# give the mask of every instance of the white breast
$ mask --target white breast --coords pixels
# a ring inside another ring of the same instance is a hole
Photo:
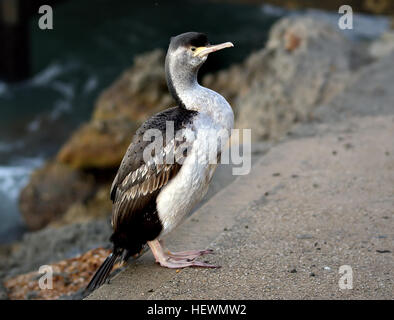
[[[212,177],[217,166],[214,162],[217,158],[218,152],[221,152],[222,147],[226,145],[226,141],[233,126],[233,114],[231,108],[225,100],[220,96],[224,101],[227,106],[223,106],[223,112],[216,112],[217,118],[208,113],[204,112],[200,113],[195,117],[191,126],[188,130],[193,130],[195,138],[191,149],[178,174],[172,179],[168,185],[164,187],[158,196],[156,201],[159,217],[163,225],[162,236],[172,231],[193,208],[205,195]],[[221,132],[221,143],[217,142],[219,132]],[[228,132],[227,138],[222,132]]]

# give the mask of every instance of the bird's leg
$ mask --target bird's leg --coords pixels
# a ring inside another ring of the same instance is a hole
[[[196,251],[186,251],[178,254],[174,253],[166,253],[163,249],[159,241],[158,240],[154,240],[148,242],[149,247],[151,248],[152,252],[155,257],[157,263],[164,267],[179,269],[177,268],[195,267],[218,268],[220,266],[211,265],[204,262],[194,261],[195,258],[203,254],[208,253],[212,253],[212,250]],[[190,257],[194,257],[191,260]]]

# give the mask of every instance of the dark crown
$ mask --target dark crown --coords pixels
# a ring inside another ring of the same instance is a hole
[[[193,32],[187,32],[171,38],[170,46],[174,49],[178,48],[180,46],[192,46],[199,47],[208,45],[208,40],[207,35],[203,33]]]

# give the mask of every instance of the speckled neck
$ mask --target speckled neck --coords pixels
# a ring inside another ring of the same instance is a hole
[[[182,99],[185,95],[189,96],[196,93],[196,89],[200,87],[197,80],[198,68],[196,69],[187,68],[185,65],[179,62],[175,61],[167,54],[165,65],[165,70],[167,85],[170,93],[180,107],[187,109],[189,109],[187,102]]]

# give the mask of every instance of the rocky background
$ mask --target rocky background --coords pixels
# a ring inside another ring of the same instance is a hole
[[[20,242],[0,248],[0,277],[4,287],[0,287],[0,298],[30,299],[81,298],[81,290],[87,283],[95,270],[108,253],[108,241],[111,231],[109,220],[111,205],[109,198],[109,189],[119,164],[135,130],[149,116],[174,104],[167,90],[164,74],[164,50],[155,50],[138,56],[131,67],[98,97],[91,119],[74,132],[55,157],[35,172],[20,196],[20,209],[30,231]],[[372,62],[394,51],[394,31],[389,31],[380,39],[370,42],[354,41],[347,38],[336,27],[309,16],[284,18],[278,21],[270,31],[269,39],[265,46],[253,53],[243,62],[213,74],[206,75],[202,80],[203,85],[221,93],[232,105],[236,118],[236,128],[252,128],[252,139],[256,146],[264,142],[274,143],[284,138],[297,122],[319,121],[314,112],[317,105],[327,104],[355,79],[358,70]],[[38,267],[53,263],[56,270],[55,289],[49,295],[37,289]],[[218,171],[216,184],[227,184],[230,180]],[[214,188],[208,195],[209,199],[218,188]]]
[[[389,0],[349,0],[345,3],[341,0],[332,0],[330,1],[315,1],[312,7],[320,9],[336,11],[343,4],[349,5],[354,9],[352,10],[365,13],[380,14],[394,14],[394,3]],[[263,2],[278,6],[285,7],[289,9],[303,9],[308,8],[312,5],[310,0],[267,0]],[[238,2],[255,4],[259,4],[262,2],[258,0],[216,0],[223,2]]]

